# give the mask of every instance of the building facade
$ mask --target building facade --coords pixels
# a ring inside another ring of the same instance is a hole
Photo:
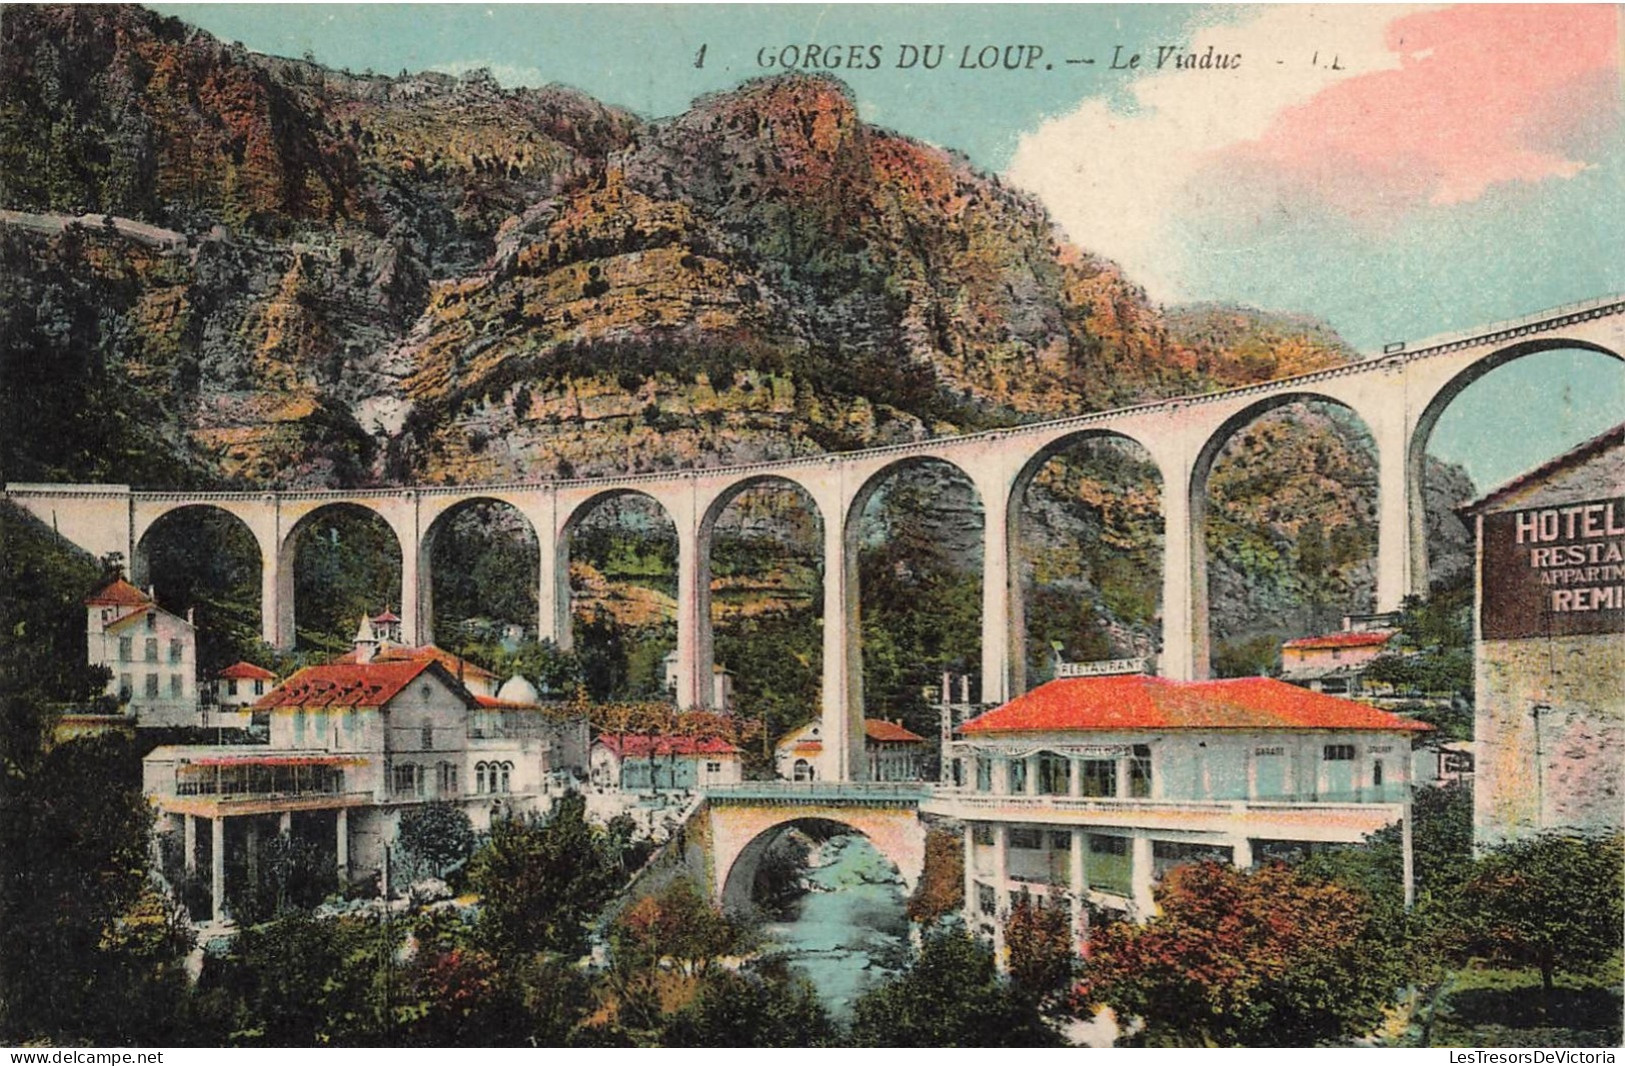
[[[965,724],[951,750],[957,787],[943,789],[931,808],[964,822],[967,925],[1000,943],[1004,921],[1023,892],[1043,906],[1070,907],[1079,938],[1086,935],[1089,908],[1149,916],[1154,883],[1172,866],[1209,857],[1247,867],[1266,857],[1290,857],[1329,843],[1349,843],[1403,818],[1409,796],[1412,740],[1430,727],[1359,703],[1307,691],[1267,678],[1182,683],[1138,674],[1054,680]]]
[[[225,917],[227,855],[243,855],[251,872],[261,843],[280,833],[312,842],[332,857],[342,884],[368,881],[389,892],[389,846],[395,841],[402,812],[435,799],[459,804],[478,828],[487,825],[494,814],[534,810],[547,801],[550,742],[536,709],[489,699],[484,705],[437,660],[383,663],[344,663],[304,668],[260,699],[251,710],[269,716],[269,744],[159,746],[144,759],[144,791],[158,812],[156,831],[180,834],[183,866],[188,873],[208,865],[215,920]]]
[[[1620,425],[1495,490],[1461,511],[1476,532],[1475,659],[1475,842],[1481,846],[1524,837],[1549,829],[1606,830],[1620,828],[1625,816],[1625,532],[1625,425]]]
[[[1395,632],[1387,623],[1392,615],[1345,617],[1343,629],[1339,632],[1293,639],[1283,643],[1281,680],[1318,692],[1356,697],[1366,694],[1365,672],[1373,661],[1390,650]]]
[[[902,726],[899,722],[868,718],[864,720],[865,736],[865,756],[869,780],[879,782],[920,781],[925,779],[927,747],[925,739]],[[821,722],[814,721],[785,735],[775,747],[775,771],[781,779],[802,783],[825,779],[822,767],[825,751],[821,736]]]
[[[202,725],[197,684],[196,631],[190,619],[179,617],[159,607],[152,596],[120,578],[105,585],[84,600],[87,613],[87,656],[89,664],[107,667],[111,674],[106,693],[119,699],[140,729]]]
[[[740,783],[743,779],[742,754],[734,744],[717,737],[668,736],[644,734],[602,734],[593,741],[590,756],[590,779],[595,786],[630,791],[657,790],[693,790],[710,786]]]

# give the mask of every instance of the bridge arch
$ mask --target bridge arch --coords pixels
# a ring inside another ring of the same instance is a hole
[[[403,618],[403,637],[410,644],[418,641],[416,612],[417,596],[414,589],[418,546],[414,530],[403,531],[400,524],[379,508],[370,506],[363,500],[337,500],[311,506],[289,525],[279,541],[277,571],[279,586],[277,599],[280,615],[278,627],[282,645],[290,649],[296,645],[298,614],[296,602],[296,572],[301,537],[319,523],[333,516],[348,515],[365,518],[376,532],[387,531],[395,549],[395,572],[382,598],[389,602],[367,605],[362,609],[375,610],[381,607],[395,607]]]
[[[1087,445],[1101,443],[1129,446],[1140,455],[1136,457],[1155,470],[1159,511],[1166,517],[1166,501],[1170,480],[1165,465],[1145,443],[1132,433],[1110,427],[1089,427],[1057,436],[1027,458],[1012,480],[1006,510],[1009,587],[1008,632],[1011,697],[1027,691],[1027,593],[1024,568],[1023,513],[1032,486],[1043,469],[1054,460]],[[1157,547],[1159,562],[1157,588],[1161,589],[1160,570],[1166,566],[1165,553],[1166,531],[1163,532],[1164,544]]]
[[[1226,445],[1245,428],[1271,412],[1295,404],[1323,404],[1343,410],[1356,420],[1373,445],[1372,465],[1374,482],[1381,467],[1385,448],[1396,448],[1399,443],[1380,439],[1365,410],[1349,400],[1329,391],[1302,389],[1269,394],[1236,410],[1208,432],[1195,455],[1186,492],[1189,525],[1188,550],[1191,563],[1190,592],[1192,607],[1190,614],[1191,640],[1197,677],[1211,676],[1211,618],[1206,535],[1210,495],[1210,482],[1216,461]],[[1379,516],[1382,503],[1375,501]],[[1169,529],[1164,536],[1176,535]]]
[[[813,538],[821,565],[824,560],[824,528],[826,519],[811,491],[797,479],[779,474],[758,474],[729,484],[714,497],[699,516],[695,553],[696,576],[694,586],[697,599],[698,645],[696,652],[696,667],[702,679],[711,676],[715,665],[715,629],[712,606],[712,559],[718,525],[729,508],[747,492],[766,489],[794,493],[801,508],[812,518],[815,529]],[[822,618],[821,598],[814,594],[814,606]]]
[[[752,893],[761,861],[779,835],[796,826],[848,831],[865,837],[899,872],[905,894],[914,892],[924,869],[925,831],[915,809],[872,807],[824,806],[813,804],[792,807],[723,805],[712,809],[716,897],[726,909],[747,909],[752,901]]]
[[[524,552],[530,564],[524,587],[531,596],[535,596],[539,587],[540,557],[543,541],[532,518],[515,502],[493,494],[477,493],[457,500],[439,511],[424,529],[421,540],[419,613],[421,642],[429,643],[435,640],[434,577],[439,569],[432,566],[433,556],[440,537],[446,534],[458,517],[474,508],[498,509],[518,519],[522,532],[529,542]],[[527,611],[530,622],[537,621],[539,604],[532,604]]]
[[[1433,433],[1445,411],[1471,386],[1494,371],[1523,358],[1547,352],[1576,350],[1595,353],[1625,363],[1625,349],[1613,348],[1585,339],[1560,336],[1542,336],[1494,349],[1434,385],[1409,431],[1405,452],[1407,496],[1406,507],[1410,530],[1409,542],[1412,583],[1415,591],[1425,592],[1428,585],[1429,566],[1425,498],[1424,494],[1427,450]],[[1485,492],[1494,486],[1482,485],[1478,489]]]

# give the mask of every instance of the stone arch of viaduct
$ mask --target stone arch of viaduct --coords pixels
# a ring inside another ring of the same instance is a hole
[[[416,642],[429,640],[429,548],[438,522],[458,507],[481,498],[510,505],[528,521],[540,546],[540,637],[569,644],[568,532],[593,505],[611,495],[638,493],[656,500],[678,530],[678,703],[704,707],[711,697],[710,540],[718,515],[738,493],[757,484],[786,483],[800,489],[815,508],[823,528],[823,706],[827,780],[855,780],[863,776],[861,654],[858,636],[857,529],[864,503],[886,476],[905,464],[946,462],[971,481],[983,505],[982,699],[1002,702],[1020,688],[1022,609],[1012,558],[1021,493],[1046,458],[1080,440],[1103,437],[1131,440],[1145,449],[1161,473],[1164,517],[1161,672],[1171,677],[1203,677],[1207,668],[1207,585],[1203,527],[1208,471],[1229,435],[1268,409],[1305,398],[1339,404],[1361,418],[1376,443],[1379,485],[1377,607],[1392,610],[1411,592],[1425,591],[1427,568],[1421,486],[1426,441],[1444,408],[1471,382],[1503,363],[1543,350],[1580,347],[1625,359],[1625,296],[1610,296],[1470,333],[1437,339],[1347,366],[1256,385],[1007,429],[852,452],[726,468],[581,480],[472,486],[244,493],[133,492],[125,486],[8,484],[5,494],[88,551],[135,556],[147,531],[165,514],[187,506],[212,506],[236,516],[254,534],[262,559],[262,614],[265,639],[284,647],[293,641],[291,546],[299,523],[326,507],[345,503],[375,511],[392,529],[401,547],[403,635]]]

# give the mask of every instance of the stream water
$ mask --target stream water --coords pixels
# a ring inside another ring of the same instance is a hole
[[[888,967],[899,964],[910,933],[903,887],[896,869],[861,834],[836,835],[810,851],[805,882],[809,891],[788,905],[786,919],[768,923],[763,930],[771,948],[787,958],[793,969],[811,980],[826,1008],[839,1020],[848,1021],[853,1003],[868,989],[895,972]]]

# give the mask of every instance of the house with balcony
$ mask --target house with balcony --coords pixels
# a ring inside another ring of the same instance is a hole
[[[215,919],[224,918],[227,868],[253,870],[261,843],[281,833],[314,844],[333,859],[342,883],[372,882],[389,892],[389,851],[404,811],[437,799],[457,803],[480,828],[496,815],[534,809],[547,801],[552,741],[536,704],[475,695],[435,658],[390,662],[340,663],[303,668],[252,705],[251,711],[269,718],[269,743],[260,745],[184,745],[156,747],[143,761],[144,791],[158,813],[155,832],[179,834],[184,871],[208,868]]]
[[[111,675],[106,691],[125,705],[125,713],[133,718],[138,729],[202,725],[196,677],[196,631],[189,615],[185,619],[159,607],[153,596],[119,577],[98,589],[83,601],[87,612],[87,657],[89,664],[107,667]]]
[[[1169,867],[1211,857],[1246,867],[1270,857],[1290,857],[1327,844],[1359,842],[1366,834],[1402,819],[1410,791],[1412,740],[1431,727],[1369,706],[1264,678],[1183,682],[1137,674],[1062,677],[966,722],[950,749],[955,786],[940,789],[924,809],[960,819],[964,823],[967,925],[999,942],[1005,918],[1023,892],[1032,894],[1041,905],[1070,908],[1079,937],[1085,936],[1090,907],[1147,917],[1153,909],[1152,887]]]

